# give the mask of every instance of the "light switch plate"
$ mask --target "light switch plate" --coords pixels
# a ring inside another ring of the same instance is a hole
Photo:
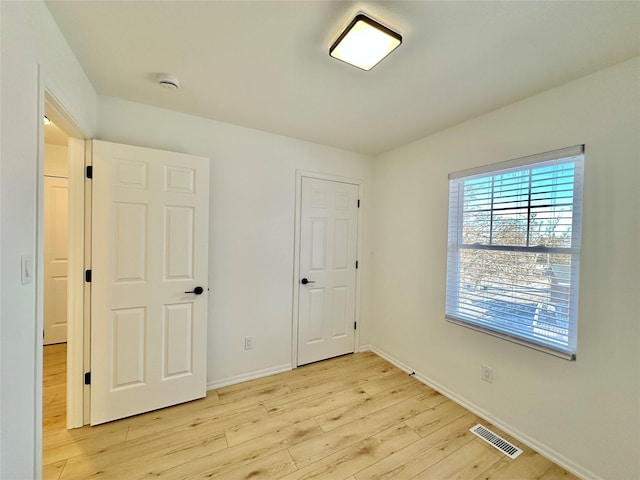
[[[23,285],[28,284],[33,282],[34,272],[34,260],[32,255],[21,255],[21,281]]]

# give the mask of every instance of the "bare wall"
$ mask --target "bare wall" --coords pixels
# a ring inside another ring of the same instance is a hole
[[[60,177],[69,177],[68,147],[63,145],[45,144],[44,147],[44,175]]]
[[[211,157],[211,282],[209,378],[210,384],[288,365],[290,360],[293,264],[294,184],[296,168],[365,179],[362,319],[361,343],[370,343],[415,368],[419,372],[547,448],[588,476],[616,479],[640,478],[640,440],[639,232],[640,62],[636,59],[468,122],[380,157],[372,168],[370,157],[109,98],[99,99],[98,138]],[[570,363],[444,322],[447,172],[578,143],[587,143],[578,361]],[[0,338],[0,477],[9,479],[37,477],[40,367],[35,284],[20,285],[20,254],[36,255],[40,95],[39,68],[46,84],[90,136],[96,131],[96,94],[42,2],[1,2],[1,36],[0,257],[1,261]],[[480,362],[494,366],[494,383],[490,385],[479,380]],[[255,335],[255,350],[243,351],[241,337]],[[373,295],[367,295],[369,278],[373,278]]]
[[[375,214],[371,304],[371,344],[405,364],[467,404],[495,419],[585,477],[625,480],[640,477],[640,197],[640,61],[639,57],[470,121],[378,157],[375,163]],[[444,318],[447,237],[448,173],[582,143],[586,144],[585,174],[577,361],[571,362],[446,322]],[[480,381],[480,364],[494,367],[494,384]]]
[[[98,139],[169,150],[210,157],[210,228],[209,277],[208,384],[212,386],[291,367],[293,286],[295,186],[297,169],[360,179],[364,180],[364,247],[368,248],[366,231],[369,218],[367,187],[371,184],[372,157],[241,127],[107,97],[99,97],[98,118]],[[244,351],[244,338],[248,335],[255,337],[253,350]],[[366,293],[368,267],[363,265],[360,278]],[[360,301],[365,308],[362,317],[366,329],[366,307],[368,299],[364,293]]]
[[[37,232],[36,211],[42,172],[38,170],[38,158],[40,154],[41,101],[39,73],[43,83],[61,101],[84,130],[91,135],[95,126],[96,96],[92,87],[46,8],[43,2],[13,2],[1,1],[0,5],[1,59],[1,95],[0,200],[0,229],[2,233],[0,248],[1,282],[0,325],[0,423],[0,453],[1,457],[0,478],[7,479],[36,478],[39,474],[41,405],[38,385],[41,381],[41,358],[42,326],[38,321],[36,303],[37,290],[36,283],[21,285],[20,255],[30,255],[37,259],[36,244]]]

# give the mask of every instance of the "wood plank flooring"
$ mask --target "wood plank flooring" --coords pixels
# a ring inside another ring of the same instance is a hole
[[[427,387],[372,353],[362,353],[336,358],[277,375],[210,391],[205,399],[99,426],[65,430],[66,344],[44,347],[44,375],[43,478],[60,480],[98,478],[121,479],[298,479],[364,480],[377,479],[425,479],[434,480],[467,479],[487,480],[500,479],[576,479],[572,475],[435,391]],[[469,432],[469,428],[479,421],[516,444],[525,451],[517,460],[511,460]]]

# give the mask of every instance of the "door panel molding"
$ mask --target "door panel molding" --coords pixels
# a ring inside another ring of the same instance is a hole
[[[299,287],[301,279],[300,272],[301,234],[302,190],[303,178],[309,178],[358,185],[358,197],[361,201],[364,197],[364,181],[361,179],[296,169],[295,205],[294,226],[294,252],[293,275],[292,338],[291,364],[294,369],[298,367],[298,349],[300,301],[299,296]],[[355,320],[359,327],[361,324],[360,320],[361,276],[362,268],[357,268],[355,286]],[[358,208],[357,217],[357,227],[356,256],[359,260],[362,250],[363,214],[363,208]],[[360,340],[360,327],[354,332],[354,352],[358,351]],[[320,205],[327,200],[320,195],[312,200],[315,205]]]
[[[68,179],[64,177],[44,176],[44,286],[44,345],[67,342],[67,292],[68,284],[67,280],[68,262],[68,219],[69,215],[68,200]]]
[[[208,294],[208,288],[209,159],[180,153],[92,140],[93,188],[92,216],[93,220],[91,306],[91,425],[98,424],[204,397],[206,393]]]

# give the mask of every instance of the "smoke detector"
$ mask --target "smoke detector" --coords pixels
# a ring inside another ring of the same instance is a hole
[[[180,84],[179,80],[175,77],[171,75],[167,74],[157,74],[157,80],[159,85],[164,88],[172,90],[176,90],[180,88]]]

